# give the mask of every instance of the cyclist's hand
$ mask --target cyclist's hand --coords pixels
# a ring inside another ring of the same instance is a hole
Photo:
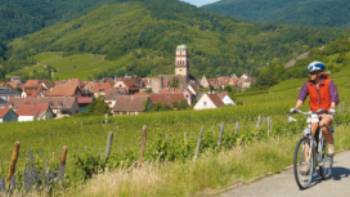
[[[299,111],[299,109],[295,108],[291,108],[289,111],[290,114],[298,113]]]
[[[336,109],[335,108],[331,108],[328,110],[329,114],[334,115],[336,114]]]

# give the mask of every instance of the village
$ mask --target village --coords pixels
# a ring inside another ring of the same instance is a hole
[[[208,78],[204,76],[200,79],[196,79],[190,74],[189,53],[186,45],[180,45],[176,47],[175,68],[175,73],[172,75],[160,75],[156,77],[143,78],[135,76],[128,76],[102,79],[97,81],[84,81],[77,79],[54,81],[41,80],[33,79],[22,81],[20,77],[12,77],[7,81],[0,83],[0,123],[17,121],[22,122],[53,119],[57,119],[71,116],[75,114],[88,112],[88,107],[97,99],[102,99],[109,109],[109,113],[114,116],[121,115],[137,115],[149,111],[170,110],[192,108],[196,110],[214,109],[226,106],[232,106],[237,105],[225,90],[228,88],[240,90],[245,90],[250,88],[255,83],[254,79],[246,74],[244,74],[239,77],[234,74],[227,76],[221,76],[213,78]]]

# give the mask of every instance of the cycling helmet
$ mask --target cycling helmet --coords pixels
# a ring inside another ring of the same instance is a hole
[[[309,73],[316,72],[321,72],[325,71],[325,64],[322,62],[318,61],[314,61],[312,62],[308,65],[308,69]]]

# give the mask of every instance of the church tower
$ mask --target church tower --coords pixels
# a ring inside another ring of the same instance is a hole
[[[185,45],[178,45],[176,49],[175,67],[175,76],[179,76],[188,79],[189,75],[189,68],[188,53],[187,46]]]

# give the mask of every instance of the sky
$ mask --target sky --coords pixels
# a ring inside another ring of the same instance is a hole
[[[190,3],[197,6],[200,6],[211,3],[218,1],[219,0],[181,0],[189,3]]]

